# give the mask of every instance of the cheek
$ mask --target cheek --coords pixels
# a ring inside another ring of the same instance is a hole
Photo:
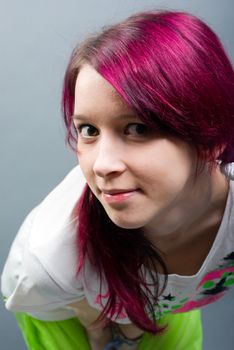
[[[144,180],[145,183],[154,184],[156,187],[163,183],[167,183],[168,186],[183,186],[188,180],[191,176],[194,168],[193,162],[190,154],[168,142],[164,142],[153,149],[155,150],[145,151],[143,155],[137,159],[136,159],[134,164],[137,164],[137,170]]]

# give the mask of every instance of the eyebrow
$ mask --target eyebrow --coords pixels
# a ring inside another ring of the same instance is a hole
[[[84,115],[78,115],[74,114],[73,116],[72,114],[72,119],[79,120],[83,120],[88,119],[88,117]]]
[[[73,116],[72,114],[72,119],[75,120],[79,120],[86,121],[87,119],[91,120],[94,118],[80,114],[78,115],[79,114],[74,114]],[[137,115],[135,114],[129,114],[125,113],[127,114],[123,114],[117,115],[114,117],[117,119],[124,119],[137,118]]]

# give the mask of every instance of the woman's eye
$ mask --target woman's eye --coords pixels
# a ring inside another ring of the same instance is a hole
[[[78,132],[81,136],[85,138],[89,138],[94,137],[98,135],[98,131],[94,126],[90,125],[81,125],[77,127]]]
[[[130,135],[139,136],[145,136],[147,134],[148,130],[146,125],[141,123],[132,123],[127,126],[126,134]]]

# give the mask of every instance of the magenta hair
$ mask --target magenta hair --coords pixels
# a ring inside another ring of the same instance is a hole
[[[116,91],[138,115],[144,122],[169,137],[175,137],[189,144],[196,150],[201,167],[206,163],[216,164],[217,157],[224,162],[234,161],[234,75],[232,65],[218,37],[203,21],[188,13],[172,11],[155,11],[136,14],[117,24],[105,28],[99,33],[82,42],[73,52],[65,74],[63,93],[63,109],[64,119],[67,130],[67,141],[74,150],[73,143],[77,141],[74,132],[72,119],[76,79],[83,64],[90,64],[114,87]],[[154,313],[159,295],[165,286],[167,273],[161,254],[144,236],[140,230],[126,230],[116,226],[110,220],[101,205],[93,195],[87,185],[77,207],[79,226],[77,230],[77,242],[80,255],[78,271],[82,273],[87,257],[102,279],[106,279],[109,290],[109,299],[103,309],[102,316],[114,316],[117,305],[120,313],[124,309],[132,321],[142,329],[154,333],[161,332],[161,328],[157,326]],[[165,283],[159,287],[158,273],[151,275],[152,285],[147,284],[140,268],[140,266],[153,266],[155,271],[161,266],[165,274]],[[153,285],[154,293],[150,292]]]

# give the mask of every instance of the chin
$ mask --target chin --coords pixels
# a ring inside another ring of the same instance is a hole
[[[124,229],[138,229],[144,226],[145,225],[139,222],[135,222],[137,221],[132,222],[129,220],[122,220],[119,218],[114,218],[110,217],[110,219],[115,225]]]

